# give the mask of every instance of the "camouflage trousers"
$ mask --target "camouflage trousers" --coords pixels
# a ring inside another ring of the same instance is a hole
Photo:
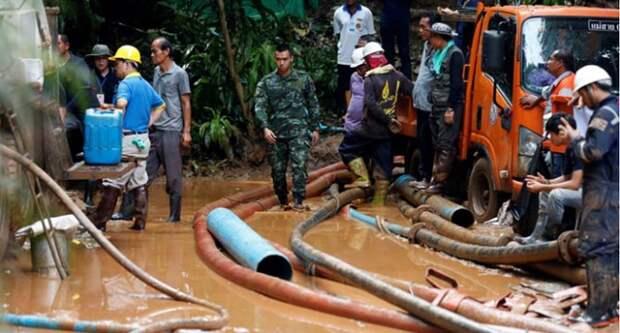
[[[270,145],[269,160],[272,172],[272,178],[274,190],[281,204],[288,204],[288,192],[286,178],[286,173],[288,166],[289,159],[290,159],[293,173],[293,185],[292,190],[294,198],[297,202],[303,201],[305,197],[305,190],[307,178],[306,164],[311,143],[310,135],[308,134],[288,139],[278,139],[275,145]]]

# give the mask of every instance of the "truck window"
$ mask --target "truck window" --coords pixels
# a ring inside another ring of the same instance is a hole
[[[492,77],[497,83],[499,89],[509,102],[511,101],[514,69],[514,46],[515,26],[513,17],[507,17],[496,13],[489,21],[488,30],[497,30],[509,32],[509,38],[506,45],[507,49],[505,62],[503,67],[506,69],[498,73],[490,74],[492,73],[485,73]]]
[[[573,51],[576,69],[589,64],[594,64],[603,68],[611,75],[613,80],[614,94],[618,94],[619,48],[618,35],[619,20],[585,17],[536,17],[526,20],[523,25],[522,62],[521,72],[523,77],[522,84],[523,88],[538,95],[543,87],[550,84],[555,80],[546,70],[546,62],[552,52],[557,49],[567,49]]]

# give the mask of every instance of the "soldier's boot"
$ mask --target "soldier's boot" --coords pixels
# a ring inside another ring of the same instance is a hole
[[[147,213],[148,204],[146,186],[141,186],[133,190],[134,194],[134,224],[130,228],[130,229],[138,231],[144,230],[146,225]]]
[[[170,215],[167,220],[167,222],[176,223],[180,222],[181,206],[181,196],[177,194],[172,194],[169,199],[170,211]]]
[[[378,180],[375,182],[375,186],[374,195],[372,201],[372,205],[375,206],[382,206],[385,204],[385,200],[388,190],[389,185],[389,181],[385,180]]]
[[[115,213],[111,216],[111,220],[131,220],[133,217],[134,204],[134,200],[133,191],[124,193],[122,200],[120,209]]]
[[[522,244],[532,244],[543,241],[543,236],[548,225],[548,216],[542,214],[539,218],[532,233],[529,236],[525,237],[518,236],[514,238],[515,241]]]
[[[115,208],[118,197],[120,194],[121,190],[117,188],[110,186],[104,186],[102,193],[101,200],[93,214],[90,217],[91,220],[96,227],[104,232],[106,229],[106,223],[110,218]]]
[[[352,172],[357,178],[351,183],[344,186],[348,189],[351,188],[357,188],[355,187],[368,188],[370,185],[369,174],[364,161],[363,158],[360,157],[353,160],[348,164],[349,168]]]

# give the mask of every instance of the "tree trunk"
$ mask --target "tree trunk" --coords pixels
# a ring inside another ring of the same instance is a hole
[[[242,84],[235,65],[235,56],[232,47],[229,32],[227,25],[225,8],[223,0],[218,0],[218,6],[221,26],[224,38],[230,76],[234,83],[237,96],[241,105],[244,116],[248,122],[248,131],[251,139],[255,139],[256,136],[253,118],[248,104],[246,103],[244,93],[244,88]]]

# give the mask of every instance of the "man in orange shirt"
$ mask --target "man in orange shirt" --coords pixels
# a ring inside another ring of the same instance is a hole
[[[574,59],[569,50],[559,50],[553,51],[547,62],[547,71],[556,78],[552,84],[543,88],[540,96],[532,95],[523,96],[520,100],[521,105],[527,109],[539,106],[544,109],[544,123],[551,117],[552,113],[563,111],[571,115],[573,114],[573,109],[567,106],[563,108],[553,107],[552,102],[555,96],[564,96],[570,99],[574,85]],[[564,154],[566,150],[566,145],[557,146],[550,143],[546,147],[550,149],[551,153],[551,166],[550,170],[552,178],[560,177],[564,168]]]

